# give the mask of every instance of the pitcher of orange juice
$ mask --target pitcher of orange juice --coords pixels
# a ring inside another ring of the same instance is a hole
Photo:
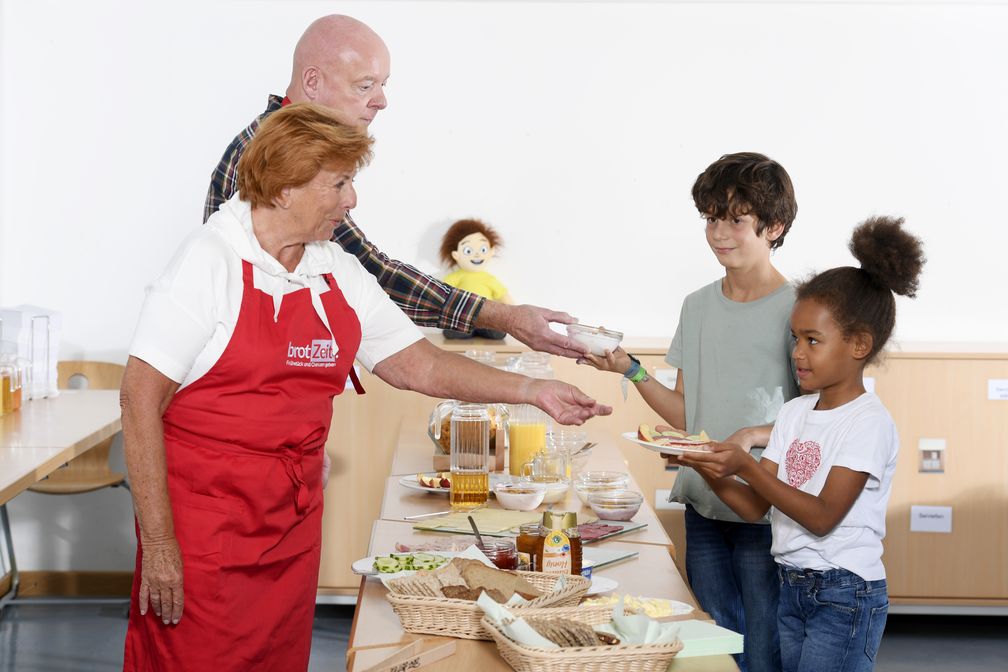
[[[546,448],[547,416],[543,411],[534,406],[527,404],[511,406],[508,424],[509,449],[508,453],[509,465],[509,473],[514,476],[521,476],[523,465],[530,462]]]

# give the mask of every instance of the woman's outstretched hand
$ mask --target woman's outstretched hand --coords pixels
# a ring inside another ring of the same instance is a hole
[[[587,420],[597,415],[608,415],[612,413],[612,408],[598,403],[574,386],[561,381],[549,380],[535,380],[534,383],[537,387],[533,403],[547,413],[560,424],[567,425],[581,425]]]

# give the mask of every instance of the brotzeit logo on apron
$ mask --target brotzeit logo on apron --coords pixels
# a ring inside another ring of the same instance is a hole
[[[296,345],[289,341],[288,347],[286,365],[294,367],[335,367],[338,349],[334,341],[325,339],[316,339],[305,345]]]

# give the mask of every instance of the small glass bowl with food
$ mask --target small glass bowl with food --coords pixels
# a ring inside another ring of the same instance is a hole
[[[603,520],[624,521],[630,521],[638,511],[643,502],[643,496],[638,492],[627,490],[618,490],[614,491],[605,491],[593,493],[588,496],[588,504],[596,516]]]
[[[588,497],[595,493],[625,490],[629,485],[629,476],[626,472],[608,471],[586,471],[577,475],[574,480],[574,490],[584,505],[589,506]]]
[[[523,511],[532,511],[542,503],[547,493],[547,485],[529,480],[522,480],[506,483],[499,483],[494,488],[494,492],[503,509]]]
[[[577,344],[589,349],[590,353],[597,356],[601,356],[607,352],[612,352],[620,345],[624,333],[603,328],[579,324],[571,324],[566,326],[567,333],[570,339]]]

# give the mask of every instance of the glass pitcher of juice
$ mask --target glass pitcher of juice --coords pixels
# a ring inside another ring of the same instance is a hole
[[[521,476],[523,465],[532,461],[536,455],[546,448],[546,436],[551,424],[551,418],[543,411],[532,405],[521,404],[510,407],[508,428],[509,446],[509,473],[513,476]],[[550,363],[550,354],[536,352],[524,352],[510,362],[509,370],[534,378],[551,379],[555,376]]]
[[[508,424],[509,448],[509,473],[513,476],[521,476],[523,465],[530,462],[546,448],[547,415],[535,406],[524,404],[511,407]]]

